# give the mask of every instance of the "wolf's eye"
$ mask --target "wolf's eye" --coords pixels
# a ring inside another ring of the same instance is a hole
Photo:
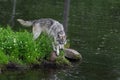
[[[58,35],[58,39],[60,37],[59,33]]]
[[[61,38],[62,35],[58,34],[58,38]]]

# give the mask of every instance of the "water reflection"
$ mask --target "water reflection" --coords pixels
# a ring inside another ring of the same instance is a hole
[[[25,71],[27,70],[23,71],[8,71],[4,73],[3,72],[0,76],[0,80],[58,80],[57,76],[56,75],[56,70],[54,69],[40,69],[38,70],[33,70]]]
[[[119,80],[120,78],[120,72],[119,68],[118,71],[116,68],[106,64],[103,64],[91,62],[83,62],[81,65],[78,61],[77,63],[73,63],[74,67],[72,67],[68,69],[45,69],[44,67],[44,69],[24,71],[9,71],[5,72],[0,75],[0,80]]]

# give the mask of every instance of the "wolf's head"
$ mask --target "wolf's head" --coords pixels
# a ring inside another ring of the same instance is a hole
[[[63,49],[65,44],[66,44],[67,40],[66,42],[66,35],[64,31],[60,31],[59,33],[58,31],[57,37],[57,41],[60,46],[60,49]]]

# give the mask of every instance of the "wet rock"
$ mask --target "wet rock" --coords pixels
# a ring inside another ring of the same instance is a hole
[[[73,49],[69,49],[67,48],[65,49],[64,50],[66,59],[67,58],[77,60],[81,60],[82,58],[81,54],[77,51]]]
[[[6,68],[12,70],[12,69],[17,70],[24,70],[30,68],[26,65],[22,65],[15,63],[9,62],[6,66]]]
[[[52,62],[56,60],[57,56],[55,51],[52,51],[50,57],[50,61],[52,61]]]

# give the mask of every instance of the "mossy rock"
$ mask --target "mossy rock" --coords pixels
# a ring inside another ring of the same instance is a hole
[[[65,48],[64,50],[65,54],[64,56],[67,58],[77,60],[82,60],[82,58],[81,54],[77,51],[73,49],[69,49]]]
[[[55,63],[59,66],[71,66],[71,64],[69,60],[68,60],[63,56],[59,56],[58,58],[57,56]]]
[[[52,51],[51,54],[50,59],[49,57],[50,64],[52,61],[53,65],[55,64],[57,67],[60,66],[71,66],[71,62],[70,64],[69,60],[66,59],[64,55],[65,54],[63,50],[61,50],[59,56],[56,55],[56,52]]]

